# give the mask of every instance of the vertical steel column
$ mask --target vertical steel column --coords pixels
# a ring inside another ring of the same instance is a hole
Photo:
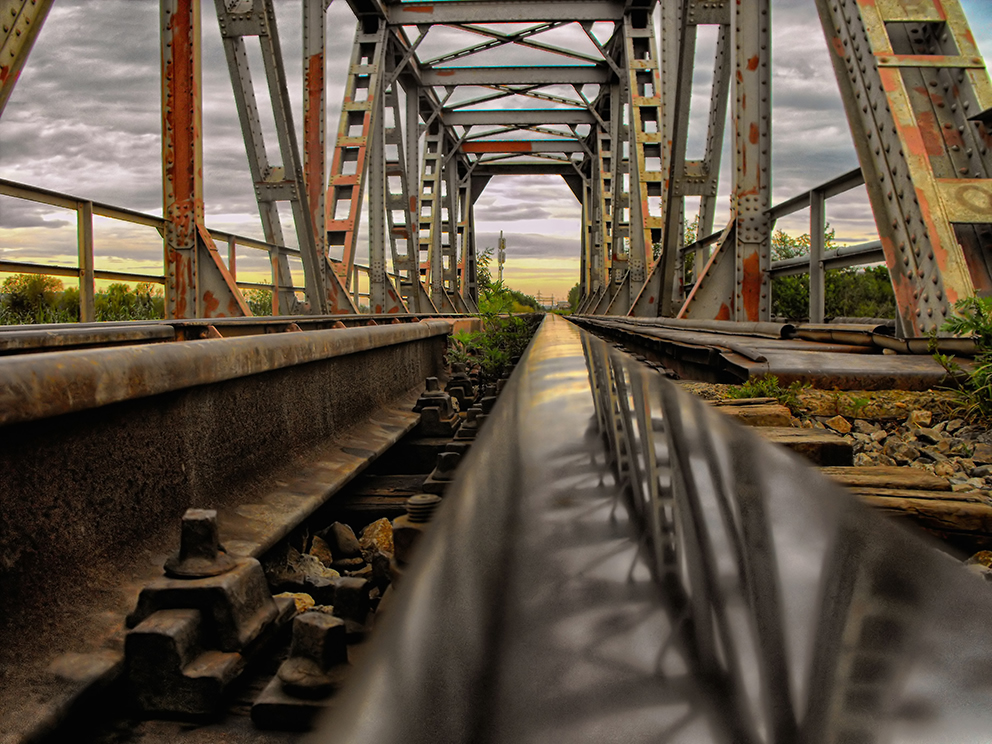
[[[593,234],[594,226],[592,216],[592,179],[583,177],[582,182],[582,195],[580,201],[582,233],[581,231],[580,260],[579,301],[583,301],[591,291],[591,267],[593,244]]]
[[[665,43],[666,58],[671,55],[676,63],[666,65],[665,72],[671,75],[664,80],[666,88],[666,103],[670,103],[671,111],[665,111],[663,117],[667,128],[665,146],[668,164],[667,185],[662,194],[664,205],[664,230],[661,254],[656,269],[657,277],[653,277],[632,308],[632,314],[671,316],[675,314],[677,298],[680,294],[678,270],[681,265],[681,253],[684,210],[686,161],[685,162],[697,28],[696,24],[690,22],[689,0],[673,0],[663,12],[666,19],[678,18],[677,45],[671,38]],[[675,30],[667,29],[665,35],[674,34]],[[675,11],[674,2],[680,2],[680,7]]]
[[[213,317],[251,314],[237,289],[204,225],[202,162],[200,22],[200,0],[162,0],[160,8],[162,105],[163,127],[163,192],[165,288],[165,310],[167,318]]]
[[[613,150],[615,141],[610,131],[599,130],[597,138],[598,200],[599,222],[599,247],[601,255],[601,264],[600,264],[602,287],[609,291],[613,253],[613,222],[614,180],[614,154]]]
[[[419,244],[421,267],[427,270],[430,297],[435,306],[443,312],[455,312],[448,298],[444,285],[442,241],[442,199],[443,165],[445,153],[445,131],[439,120],[435,120],[429,124],[424,143],[424,152],[418,212],[419,218]]]
[[[684,237],[686,196],[697,195],[701,197],[699,216],[700,224],[699,237],[708,235],[712,227],[726,114],[729,73],[728,57],[730,8],[728,0],[713,0],[702,4],[684,0],[670,0],[662,6],[663,117],[664,131],[661,158],[665,175],[661,199],[664,222],[661,256],[631,309],[630,315],[649,316],[674,316],[682,306],[685,289]],[[706,147],[702,160],[686,160],[686,154],[697,29],[701,24],[718,24],[720,28],[714,62],[714,77],[711,91]],[[694,255],[693,276],[698,279],[706,256],[701,249]]]
[[[732,198],[732,210],[736,224],[736,244],[733,319],[744,323],[770,320],[770,222],[767,212],[770,205],[771,123],[771,100],[770,0],[739,0],[732,7],[736,43],[734,92],[735,96],[734,125],[735,159],[735,180]]]
[[[390,303],[387,299],[387,284],[385,254],[385,219],[386,201],[383,114],[383,96],[377,94],[371,104],[370,117],[373,125],[369,134],[368,157],[369,221],[369,290],[370,312],[375,313],[384,313],[388,301],[394,308],[399,299],[395,294]],[[355,289],[358,286],[356,277]]]
[[[662,104],[658,54],[650,15],[642,10],[625,15],[623,28],[627,97],[629,108],[628,120],[629,166],[630,249],[629,254],[630,289],[633,296],[639,291],[653,262],[653,245],[662,240],[662,214],[651,214],[652,199],[662,197],[663,175],[661,170],[662,126]],[[648,166],[657,161],[656,169]]]
[[[11,95],[33,45],[42,27],[54,0],[0,0],[0,17],[2,21],[0,37],[0,117]]]
[[[91,201],[85,201],[77,203],[77,237],[79,274],[78,278],[80,298],[80,322],[95,322],[95,318],[93,231],[93,205]]]
[[[611,142],[612,152],[611,163],[613,170],[611,180],[612,190],[611,245],[609,249],[611,254],[609,300],[604,313],[614,315],[627,315],[632,299],[629,268],[631,231],[630,153],[628,140],[629,132],[630,93],[622,80],[611,86]]]
[[[325,125],[326,109],[325,78],[326,10],[329,4],[328,0],[303,0],[302,44],[303,48],[303,169],[312,220],[315,243],[318,252],[322,257],[326,252],[325,215],[325,182],[326,152]]]
[[[467,268],[468,274],[467,283],[469,294],[473,303],[478,306],[479,300],[477,266],[477,251],[476,228],[474,213],[474,207],[486,186],[490,180],[490,176],[474,176],[470,174],[471,182],[471,199],[469,209],[469,221],[468,264]]]
[[[472,205],[473,205],[471,176],[467,175],[458,182],[458,230],[459,254],[457,273],[457,285],[460,298],[466,304],[467,311],[472,311],[476,303],[473,301],[468,283],[471,223]]]
[[[467,308],[462,300],[459,282],[458,257],[459,190],[458,185],[458,163],[450,150],[444,161],[442,178],[444,191],[443,211],[445,218],[442,223],[447,242],[442,239],[444,284],[449,299],[458,312],[467,312]]]
[[[823,323],[825,319],[825,275],[823,262],[824,240],[826,226],[825,213],[825,195],[822,191],[814,190],[810,192],[810,233],[809,278],[809,318],[811,323]]]

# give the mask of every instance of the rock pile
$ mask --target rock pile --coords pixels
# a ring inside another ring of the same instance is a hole
[[[949,480],[953,491],[989,491],[992,487],[992,432],[984,428],[969,425],[959,418],[936,420],[944,416],[925,409],[915,409],[910,411],[904,420],[872,420],[838,415],[830,417],[819,416],[805,417],[796,422],[805,428],[819,428],[831,430],[846,439],[853,440],[855,466],[874,466],[879,465],[915,467]]]

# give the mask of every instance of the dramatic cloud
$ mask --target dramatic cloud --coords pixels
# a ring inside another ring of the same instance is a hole
[[[155,214],[162,214],[159,57],[159,4],[150,0],[60,0],[54,6],[0,123],[0,177]],[[773,201],[778,202],[855,167],[857,163],[813,0],[773,0]],[[494,246],[502,229],[508,244],[507,280],[525,291],[564,294],[578,276],[580,207],[560,176],[494,177],[477,204],[478,246]],[[203,110],[205,195],[208,225],[221,229],[263,237],[221,38],[211,2],[203,2]],[[75,215],[70,211],[0,197],[0,259],[73,263],[75,259]],[[100,219],[96,220],[97,265],[161,274],[161,242],[154,230]],[[328,9],[327,136],[333,142],[356,23],[347,4],[338,0]],[[302,112],[301,15],[299,2],[278,2],[276,9],[296,129],[300,129]],[[713,28],[700,29],[689,139],[689,157],[702,155],[716,33]],[[828,218],[842,242],[856,242],[874,237],[873,220],[862,188],[829,201]],[[453,65],[574,64],[574,60],[531,48],[505,47],[449,63]],[[262,125],[272,162],[280,162],[257,41],[247,40]],[[483,36],[457,29],[433,28],[418,50],[424,60],[483,41]],[[987,0],[961,0],[981,49],[992,56],[992,4]],[[571,24],[541,36],[542,41],[596,56],[595,48],[578,26]],[[729,126],[722,151],[718,225],[728,218],[733,136]],[[237,259],[240,278],[264,278],[268,269],[264,254],[243,250]],[[542,108],[562,105],[517,95],[485,105],[492,108]],[[808,231],[808,211],[782,220],[779,227],[795,232]],[[450,105],[493,92],[476,87],[457,93]],[[296,243],[292,222],[284,209],[283,230],[288,245]],[[545,92],[575,101],[576,93],[568,86],[557,86]],[[612,26],[597,23],[593,33],[604,42]],[[583,93],[594,98],[597,86],[588,85]],[[410,27],[408,34],[414,40],[420,31]]]

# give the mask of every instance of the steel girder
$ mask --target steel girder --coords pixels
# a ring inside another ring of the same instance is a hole
[[[215,4],[259,209],[267,242],[284,245],[277,204],[281,201],[291,204],[297,240],[304,267],[306,294],[311,311],[322,314],[356,311],[339,281],[328,275],[329,268],[315,236],[315,226],[294,124],[272,0],[255,0],[251,3],[232,4],[222,0],[215,0]],[[253,88],[245,41],[246,37],[258,37],[282,165],[272,164],[268,158]],[[273,308],[284,314],[295,311],[297,303],[292,291],[280,291],[285,285],[292,286],[288,262],[282,254],[273,257],[277,280]],[[312,57],[315,44],[311,25],[318,13],[312,6],[304,16],[308,37],[305,41],[304,58]],[[318,80],[307,79],[312,87]]]
[[[816,0],[890,273],[903,333],[920,336],[940,328],[958,299],[992,291],[992,153],[992,84],[958,0],[903,0],[878,3],[859,0]]]
[[[0,0],[0,18],[3,22],[0,26],[0,115],[1,115],[18,79],[32,47],[42,27],[54,0]]]
[[[344,286],[352,280],[363,189],[373,194],[370,290],[376,306],[419,310],[437,310],[420,280],[421,270],[445,309],[467,309],[474,294],[474,202],[490,176],[508,174],[562,174],[582,201],[581,305],[586,311],[761,321],[770,315],[770,90],[769,0],[660,0],[663,32],[658,56],[651,28],[651,1],[580,0],[385,4],[377,0],[348,0],[359,19],[359,32],[326,201],[324,197],[324,16],[328,0],[303,0],[304,151],[299,157],[271,0],[215,0],[266,239],[283,244],[276,201],[292,203],[311,312],[353,309]],[[901,332],[915,336],[938,329],[961,297],[992,293],[992,85],[958,0],[813,0],[821,17],[896,295]],[[167,312],[172,316],[244,313],[247,308],[203,226],[201,158],[198,0],[162,0],[163,144]],[[696,29],[701,24],[719,25],[705,155],[698,161],[684,159]],[[11,16],[0,37],[0,111],[51,3],[47,0],[0,0],[0,13]],[[258,36],[277,128],[282,167],[267,161],[244,46],[246,36]],[[731,221],[717,236],[712,230],[719,156],[732,76],[735,161]],[[568,64],[491,67],[449,64],[509,44],[565,57]],[[445,25],[483,38],[474,45],[421,62],[415,51],[433,24]],[[272,252],[276,311],[289,313],[297,308],[286,254]],[[539,35],[570,24],[580,24],[600,56],[543,42]],[[700,223],[691,269],[683,263],[684,197],[701,196]],[[531,98],[555,107],[479,109],[478,105],[515,96]],[[343,251],[336,275],[325,252],[324,235]],[[461,85],[488,89],[480,99],[451,99]],[[591,31],[599,20],[614,24],[614,35],[602,43]],[[401,286],[398,293],[385,266],[385,236]],[[498,139],[521,130],[556,139]],[[577,99],[546,88],[571,84]],[[420,158],[421,127],[432,144]],[[589,84],[600,88],[592,101],[582,89]],[[508,23],[526,26],[501,31],[489,26]],[[406,35],[413,26],[421,33],[412,43]],[[816,202],[813,222],[823,222]],[[398,249],[406,231],[406,254]],[[661,258],[650,266],[657,245]]]
[[[662,156],[669,183],[662,196],[665,223],[660,256],[630,315],[693,317],[754,322],[770,318],[770,148],[771,126],[770,91],[770,12],[767,0],[750,0],[698,3],[693,0],[672,0],[663,5],[663,56],[666,96],[665,127],[671,147]],[[683,302],[684,267],[682,258],[685,196],[701,195],[700,226],[710,228],[712,223],[729,79],[728,48],[731,22],[735,41],[734,120],[735,165],[731,201],[731,221],[710,257],[701,249],[694,254],[692,288]],[[685,153],[697,25],[719,24],[705,156],[701,161],[686,161]]]
[[[163,191],[165,287],[165,310],[167,319],[251,315],[204,224],[202,161],[202,110],[201,99],[200,8],[199,0],[162,0],[160,16],[163,142]]]
[[[390,25],[411,26],[421,24],[524,23],[554,22],[564,18],[577,22],[620,21],[625,13],[625,3],[606,0],[556,0],[552,2],[505,2],[498,0],[463,0],[458,2],[416,3],[399,3],[383,6],[381,11]],[[357,13],[367,12],[358,0],[348,0]]]
[[[669,178],[662,179],[660,205],[664,223],[658,261],[629,314],[638,316],[675,315],[684,300],[685,272],[682,253],[685,215],[685,196],[700,195],[699,235],[709,235],[713,221],[730,77],[728,60],[730,7],[728,2],[709,3],[705,8],[691,2],[670,2],[662,5],[662,33],[661,74],[666,83],[663,88],[662,142],[672,143],[670,147],[660,147],[661,170]],[[697,30],[702,23],[719,24],[705,151],[702,161],[689,161],[685,159]],[[693,278],[697,277],[709,256],[707,251],[699,250],[693,258]]]

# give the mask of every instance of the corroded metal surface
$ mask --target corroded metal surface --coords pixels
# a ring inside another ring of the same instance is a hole
[[[449,322],[437,320],[419,323],[266,335],[249,338],[234,338],[132,347],[73,351],[0,359],[0,425],[43,418],[200,385],[252,375],[296,365],[447,334],[450,330]]]
[[[337,714],[311,742],[513,741],[822,742],[843,740],[911,742],[984,741],[992,719],[983,680],[992,661],[992,643],[984,626],[992,606],[988,586],[917,538],[878,517],[793,456],[760,440],[606,344],[553,316],[546,319],[447,495],[381,631]]]
[[[799,338],[776,338],[761,334],[775,329],[773,324],[745,325],[741,334],[732,333],[730,323],[675,325],[670,319],[606,319],[583,316],[573,318],[584,327],[660,356],[666,365],[685,378],[729,382],[765,375],[775,375],[783,385],[798,381],[822,388],[857,389],[924,389],[941,384],[947,373],[922,347],[914,348],[886,334],[875,333],[872,326],[813,326],[809,333],[786,326],[777,326],[784,333],[798,333]],[[956,344],[949,344],[948,351],[972,348],[971,340],[961,340]],[[914,354],[884,354],[886,348],[918,351]]]

